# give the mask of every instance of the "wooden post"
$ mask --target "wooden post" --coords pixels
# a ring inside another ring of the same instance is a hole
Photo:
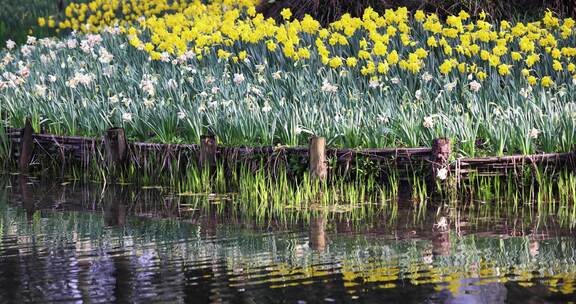
[[[22,173],[26,173],[29,171],[29,167],[32,156],[33,148],[33,132],[34,132],[32,127],[30,118],[27,118],[24,129],[21,132],[20,152],[19,159],[19,171]]]
[[[327,176],[326,151],[326,141],[324,137],[312,137],[310,141],[309,152],[309,170],[312,177],[321,180],[325,180]]]
[[[120,166],[124,164],[126,160],[127,154],[127,142],[124,129],[120,128],[112,128],[107,130],[104,137],[104,141],[106,153],[106,160],[109,166]]]
[[[200,145],[199,166],[201,169],[208,168],[209,171],[215,169],[216,163],[217,142],[214,135],[202,135],[200,141]]]
[[[435,179],[445,180],[447,178],[449,171],[449,159],[451,152],[451,148],[450,139],[446,138],[437,138],[432,141],[432,154],[431,158],[432,170],[432,177]]]

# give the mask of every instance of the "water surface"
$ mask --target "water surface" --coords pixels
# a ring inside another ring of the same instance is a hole
[[[313,212],[260,221],[251,220],[225,206],[231,202],[214,200],[202,208],[179,200],[180,198],[161,189],[127,189],[115,186],[79,185],[72,183],[41,183],[20,178],[7,181],[0,196],[0,303],[47,302],[98,302],[279,303],[535,303],[575,301],[574,282],[576,275],[576,241],[568,223],[524,209],[509,212],[492,208],[450,211],[458,214],[438,214],[435,207],[414,209],[413,205],[400,203],[394,212],[375,211],[361,221],[342,213]]]

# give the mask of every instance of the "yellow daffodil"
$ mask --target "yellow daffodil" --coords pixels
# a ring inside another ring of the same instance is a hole
[[[288,8],[284,8],[280,13],[280,14],[283,18],[285,20],[289,20],[291,18],[292,14],[291,10]]]
[[[541,85],[544,87],[549,87],[555,84],[550,76],[543,76],[541,80]]]
[[[504,64],[502,64],[498,66],[498,73],[503,76],[510,74],[510,65]]]
[[[357,64],[357,59],[353,57],[348,57],[346,60],[346,65],[350,67],[355,67]]]
[[[329,62],[330,67],[335,68],[337,68],[341,66],[342,64],[343,63],[341,58],[339,57],[334,57],[330,59]]]

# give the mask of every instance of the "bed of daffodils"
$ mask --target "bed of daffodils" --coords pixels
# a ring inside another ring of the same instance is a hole
[[[441,21],[435,14],[411,13],[403,8],[378,13],[368,8],[360,19],[346,15],[326,28],[310,17],[294,21],[288,8],[282,12],[282,21],[267,19],[257,12],[253,0],[214,0],[207,4],[200,1],[138,0],[97,0],[84,4],[71,4],[63,17],[39,18],[40,25],[73,32],[60,38],[37,39],[31,36],[25,45],[17,46],[9,41],[5,50],[0,51],[0,112],[7,125],[21,126],[26,117],[32,117],[36,125],[42,124],[48,132],[69,135],[100,135],[110,126],[123,126],[132,139],[162,142],[198,142],[202,133],[213,132],[224,145],[304,145],[311,134],[326,136],[332,146],[365,147],[428,146],[434,137],[448,136],[454,139],[460,154],[470,156],[572,150],[576,142],[576,25],[573,19],[558,19],[549,11],[537,22],[489,21],[489,16],[482,15],[474,21],[465,11]]]

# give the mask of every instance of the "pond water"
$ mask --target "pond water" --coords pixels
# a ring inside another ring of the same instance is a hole
[[[212,201],[205,211],[189,207],[161,189],[126,190],[122,187],[53,183],[7,178],[0,192],[0,303],[45,302],[97,302],[278,303],[529,303],[564,302],[576,300],[574,285],[576,274],[576,241],[568,223],[551,216],[543,216],[529,210],[489,209],[437,211],[436,207],[418,208],[400,202],[393,212],[375,212],[359,222],[343,213],[331,214],[316,212],[279,219],[259,221],[247,219],[225,207],[225,203]]]

